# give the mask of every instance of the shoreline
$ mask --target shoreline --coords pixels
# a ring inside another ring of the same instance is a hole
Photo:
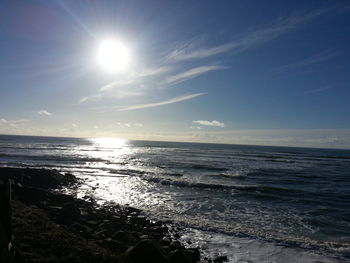
[[[12,168],[2,167],[0,171],[0,187],[2,179],[12,179],[14,197],[12,201],[14,236],[13,242],[18,262],[140,262],[189,263],[193,262],[208,263],[232,262],[234,256],[245,258],[244,253],[250,253],[256,257],[269,260],[269,250],[281,254],[282,258],[291,256],[300,258],[301,262],[316,262],[320,260],[326,262],[347,262],[345,257],[326,253],[320,253],[309,247],[299,245],[295,246],[289,243],[273,242],[253,236],[244,236],[240,235],[226,236],[223,232],[213,238],[210,233],[193,233],[194,228],[187,228],[185,222],[157,217],[147,216],[149,209],[135,208],[128,205],[116,204],[111,200],[101,204],[91,191],[84,192],[85,196],[78,193],[79,188],[84,187],[86,183],[85,179],[73,176],[68,170],[64,172],[53,169],[31,168]],[[138,261],[126,261],[125,258],[129,251],[137,247],[140,242],[160,254],[165,261],[145,261],[143,257]],[[213,251],[221,245],[219,253]],[[58,246],[62,252],[55,251]],[[224,240],[215,240],[219,236]]]
[[[0,168],[1,179],[11,179],[13,187],[13,197],[11,202],[12,210],[12,222],[13,240],[16,262],[140,262],[161,262],[178,263],[213,262],[218,263],[226,261],[225,257],[213,259],[205,258],[200,261],[200,252],[198,248],[185,248],[184,244],[179,242],[179,235],[174,227],[159,221],[151,221],[141,214],[141,210],[135,208],[116,205],[107,205],[98,207],[94,200],[88,196],[83,199],[78,199],[70,195],[63,194],[58,191],[63,186],[73,188],[80,183],[74,176],[68,173],[64,175],[55,170],[20,168]]]

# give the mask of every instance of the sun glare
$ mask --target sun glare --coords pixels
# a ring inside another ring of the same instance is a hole
[[[98,50],[98,61],[104,70],[112,72],[120,71],[124,70],[128,67],[130,60],[130,53],[128,48],[122,43],[117,41],[111,40],[106,40],[102,42],[101,43]]]
[[[125,146],[127,142],[127,140],[119,138],[95,138],[90,140],[92,141],[92,142],[100,147],[105,148],[120,148]]]

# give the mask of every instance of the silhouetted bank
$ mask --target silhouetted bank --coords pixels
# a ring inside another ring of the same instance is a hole
[[[62,187],[75,187],[80,183],[73,175],[69,174],[64,175],[54,170],[34,169],[0,168],[0,179],[3,183],[7,180],[11,181],[13,194],[11,203],[12,217],[12,240],[14,259],[3,255],[0,261],[17,262],[121,262],[132,263],[136,262],[169,263],[194,263],[200,261],[200,253],[198,249],[186,249],[183,244],[176,240],[178,236],[176,229],[161,222],[150,221],[142,215],[139,210],[129,207],[116,205],[98,206],[91,197],[85,196],[83,200],[56,191]],[[225,256],[214,260],[204,259],[208,262],[225,262]],[[5,224],[5,231],[9,229],[9,224]]]

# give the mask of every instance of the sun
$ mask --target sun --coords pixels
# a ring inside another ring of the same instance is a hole
[[[98,51],[98,61],[101,67],[105,70],[111,72],[123,71],[129,66],[130,60],[130,54],[129,50],[126,45],[121,42],[113,40],[103,40],[100,44]]]

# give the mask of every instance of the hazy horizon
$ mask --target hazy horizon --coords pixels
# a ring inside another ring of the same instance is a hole
[[[210,144],[240,146],[247,146],[268,147],[285,148],[283,147],[292,148],[318,149],[331,150],[342,150],[346,151],[350,150],[350,148],[334,147],[320,147],[309,145],[298,145],[292,146],[288,145],[266,144],[243,144],[238,142],[236,143],[209,142],[205,141],[177,141],[176,139],[172,140],[165,140],[143,139],[138,139],[118,137],[87,137],[65,136],[58,136],[44,135],[46,136],[38,135],[34,135],[12,134],[0,134],[0,136],[27,137],[51,138],[74,139],[90,140],[101,139],[106,139],[112,141],[110,142],[117,141],[126,141],[124,142],[131,141],[150,142],[173,143],[196,144]]]

